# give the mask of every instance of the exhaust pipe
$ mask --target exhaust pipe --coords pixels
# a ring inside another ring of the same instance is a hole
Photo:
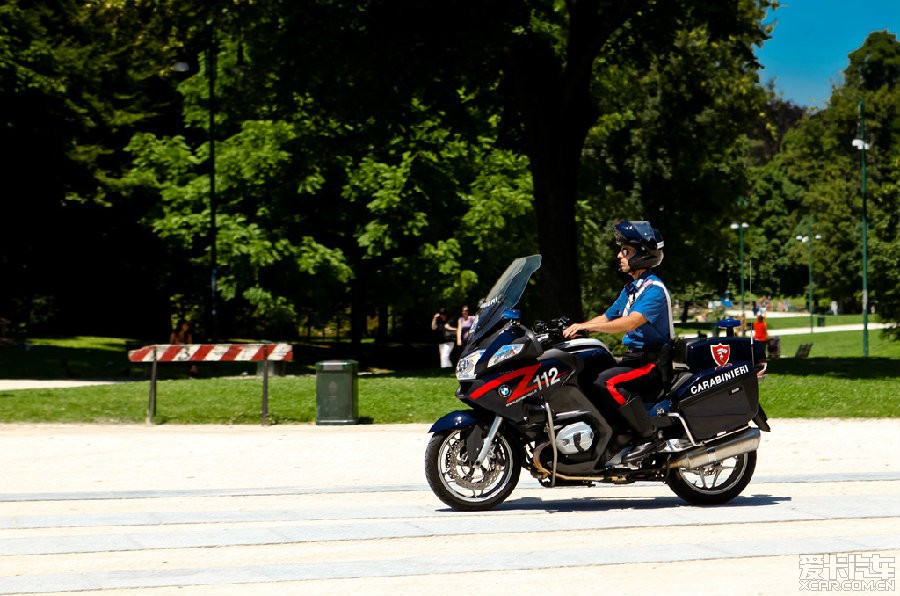
[[[680,468],[693,469],[703,467],[725,459],[756,450],[760,442],[760,429],[749,427],[739,433],[718,439],[699,447],[691,449],[679,455],[677,459],[669,463],[668,468]]]

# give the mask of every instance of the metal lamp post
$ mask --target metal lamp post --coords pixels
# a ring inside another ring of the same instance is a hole
[[[740,291],[741,297],[740,302],[741,314],[742,320],[745,315],[744,308],[745,301],[744,282],[744,229],[748,228],[749,224],[743,222],[739,224],[735,222],[731,224],[730,228],[739,232],[739,249],[740,271]]]
[[[213,342],[218,340],[217,309],[217,231],[216,162],[215,143],[216,81],[218,48],[216,38],[216,31],[214,22],[211,18],[207,23],[209,34],[208,45],[206,49],[206,71],[208,87],[208,132],[209,154],[208,161],[209,187],[208,197],[210,217],[209,221],[210,269],[210,287],[209,308],[210,335]],[[190,63],[180,60],[172,64],[172,70],[179,73],[186,73],[190,71]],[[239,63],[243,62],[242,56],[239,56]]]
[[[215,126],[215,97],[216,61],[217,48],[214,28],[210,24],[210,43],[207,49],[207,71],[209,102],[208,109],[209,167],[210,250],[210,306],[211,338],[214,343],[218,338],[217,317],[217,240],[216,199]]]
[[[796,239],[803,243],[808,243],[808,273],[809,293],[808,304],[810,320],[810,333],[813,334],[814,301],[813,292],[813,254],[812,243],[813,237],[811,231],[811,223],[807,221],[807,236],[797,235]],[[814,238],[818,240],[823,237],[817,233]]]
[[[865,142],[866,134],[865,129],[864,98],[859,101],[859,136],[852,141],[852,146],[861,151],[861,178],[862,220],[861,224],[862,230],[862,298],[863,320],[863,356],[868,357],[868,314],[867,269],[867,230],[868,226],[867,219],[866,178],[866,152],[869,148],[869,143]]]

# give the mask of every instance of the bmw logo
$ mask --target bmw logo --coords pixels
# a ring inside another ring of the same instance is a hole
[[[511,390],[509,386],[505,385],[501,385],[498,389],[498,393],[504,398],[508,398],[511,394]]]

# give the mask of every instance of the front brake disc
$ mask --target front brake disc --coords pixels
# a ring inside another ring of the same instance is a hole
[[[474,490],[478,490],[490,485],[498,478],[502,471],[498,466],[485,466],[493,460],[490,456],[478,467],[469,465],[466,458],[463,441],[455,441],[447,453],[447,465],[448,473],[455,483],[464,488]]]

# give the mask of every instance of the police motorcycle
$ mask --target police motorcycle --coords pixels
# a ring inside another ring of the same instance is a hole
[[[483,301],[456,370],[459,386],[455,396],[470,408],[451,412],[434,422],[425,454],[425,476],[435,496],[456,511],[491,510],[508,498],[517,485],[522,467],[545,487],[592,486],[598,483],[626,484],[642,481],[665,482],[676,495],[693,504],[723,504],[740,494],[750,481],[755,468],[761,431],[770,431],[759,403],[758,378],[765,372],[764,345],[749,338],[735,337],[732,329],[725,337],[679,339],[672,348],[671,365],[664,374],[666,389],[659,395],[641,396],[647,416],[625,420],[621,414],[591,401],[592,382],[601,371],[616,364],[613,355],[602,341],[588,338],[563,339],[563,330],[571,323],[563,317],[546,323],[537,321],[531,330],[522,323],[516,307],[533,273],[541,266],[540,254],[514,260]]]

